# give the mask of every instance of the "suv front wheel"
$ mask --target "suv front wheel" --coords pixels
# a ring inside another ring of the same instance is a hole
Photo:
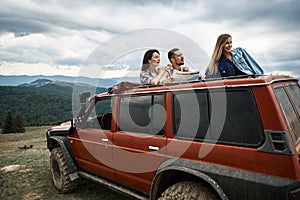
[[[64,193],[70,192],[74,190],[77,186],[78,180],[72,181],[71,180],[69,176],[67,164],[62,151],[60,147],[56,148],[55,148],[51,151],[50,162],[50,166],[52,177],[53,183],[55,187],[59,192]]]
[[[198,199],[213,200],[218,200],[220,199],[217,195],[213,190],[213,189],[200,183],[192,182],[180,182],[173,185],[172,185],[163,192],[161,196],[158,200],[166,200],[164,199],[173,200],[194,200]]]

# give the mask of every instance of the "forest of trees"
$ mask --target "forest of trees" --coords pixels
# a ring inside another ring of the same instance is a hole
[[[56,84],[50,83],[38,87],[34,86],[0,86],[0,126],[3,132],[5,122],[9,114],[12,119],[15,123],[18,118],[24,126],[37,126],[58,124],[65,121],[72,119],[72,92],[73,86],[71,83],[61,84]],[[102,92],[106,90],[105,88],[98,88],[96,92]]]
[[[25,130],[22,117],[20,114],[18,114],[15,116],[10,112],[12,111],[8,111],[6,114],[4,121],[4,123],[2,129],[2,133],[21,133],[25,132]]]

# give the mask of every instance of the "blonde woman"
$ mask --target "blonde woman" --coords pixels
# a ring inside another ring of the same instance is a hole
[[[263,70],[255,61],[244,49],[240,48],[232,49],[232,37],[228,34],[223,34],[218,37],[213,53],[211,60],[208,66],[205,75],[207,76],[204,78],[214,78],[234,76],[245,75],[260,74],[258,75],[265,74]]]

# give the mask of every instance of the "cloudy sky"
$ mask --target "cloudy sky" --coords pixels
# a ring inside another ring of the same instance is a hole
[[[0,13],[0,75],[54,75],[77,76],[83,66],[96,49],[104,43],[127,32],[152,28],[176,32],[192,40],[198,45],[210,56],[214,47],[217,37],[222,33],[228,33],[232,35],[234,48],[240,46],[247,50],[264,69],[266,73],[286,73],[300,78],[300,0],[231,0],[227,1],[217,0],[204,1],[200,0],[190,0],[182,1],[168,0],[164,1],[160,0],[145,1],[131,0],[118,1],[90,0],[83,1],[79,0],[1,0]],[[142,48],[131,55],[126,54],[120,55],[118,61],[114,60],[119,66],[104,68],[111,71],[107,76],[119,76],[118,69],[122,72],[131,70],[136,72],[130,74],[135,77],[138,73],[144,49]],[[167,64],[166,56],[162,55],[162,65]],[[202,73],[206,66],[204,64],[198,68]],[[174,46],[181,48],[181,44],[174,42]],[[127,44],[132,45],[136,47],[133,41]],[[148,36],[143,39],[148,40],[152,36]],[[120,48],[116,44],[114,48]],[[189,55],[185,55],[187,60]]]

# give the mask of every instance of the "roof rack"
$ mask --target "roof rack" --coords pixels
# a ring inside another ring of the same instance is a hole
[[[214,78],[207,79],[201,80],[202,79],[189,81],[181,82],[176,82],[167,84],[149,85],[150,84],[144,85],[139,84],[141,83],[134,82],[130,82],[124,81],[117,84],[113,86],[108,88],[107,91],[110,94],[115,94],[125,90],[131,89],[142,88],[151,88],[163,86],[168,86],[186,84],[200,82],[207,82],[225,80],[241,79],[250,78],[254,78],[268,76],[266,75],[258,75],[255,74],[251,75],[242,75],[226,77]]]
[[[108,88],[107,91],[109,94],[118,93],[122,91],[130,89],[143,88],[152,88],[156,87],[165,86],[177,85],[190,83],[199,82],[203,82],[203,80],[194,80],[190,81],[182,82],[177,82],[165,84],[149,85],[151,84],[142,85],[139,83],[134,82],[130,82],[124,81],[117,84],[113,86]]]
[[[233,76],[225,77],[211,78],[203,80],[203,81],[207,82],[209,81],[224,80],[240,79],[243,78],[254,78],[262,76],[265,76],[263,75],[251,74],[253,75],[241,75]]]
[[[131,82],[123,81],[113,86],[108,88],[107,91],[109,94],[116,93],[117,93],[124,90],[125,89],[136,87],[141,85],[140,84],[135,82]]]

